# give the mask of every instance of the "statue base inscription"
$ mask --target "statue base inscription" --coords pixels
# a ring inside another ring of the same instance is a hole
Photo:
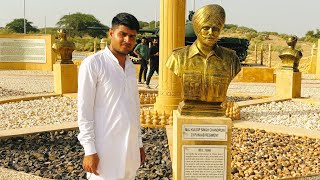
[[[173,116],[174,120],[172,137],[168,138],[173,138],[172,145],[172,153],[173,179],[178,180],[227,180],[231,179],[231,151],[232,121],[230,118],[222,117],[191,116],[181,115],[178,111],[174,111]]]

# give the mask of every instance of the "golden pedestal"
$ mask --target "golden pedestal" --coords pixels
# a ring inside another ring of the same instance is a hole
[[[317,64],[316,66],[317,60],[317,55],[313,55],[312,54],[311,59],[310,67],[307,73],[310,74],[316,74],[316,72]]]
[[[54,75],[54,92],[58,94],[72,93],[76,93],[78,84],[77,83],[77,66],[73,64],[55,64],[53,65]]]
[[[203,180],[231,180],[231,151],[232,121],[230,118],[220,117],[209,117],[187,116],[180,115],[178,111],[174,111],[173,116],[174,120],[172,137],[173,137],[172,141],[168,139],[169,143],[173,145],[171,152],[173,173],[173,179],[178,180],[192,179]],[[166,133],[170,135],[171,131]],[[167,128],[167,130],[171,130]]]
[[[255,82],[270,83],[274,83],[274,70],[273,68],[263,67],[242,67],[240,72],[239,73],[233,80],[233,82]]]
[[[301,97],[301,72],[294,72],[291,70],[282,70],[277,74],[276,85],[276,96],[286,98],[297,98]]]

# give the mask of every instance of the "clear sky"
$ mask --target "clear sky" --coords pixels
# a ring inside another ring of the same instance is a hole
[[[244,26],[255,29],[259,31],[271,31],[280,33],[293,34],[300,36],[304,36],[307,31],[311,30],[320,29],[320,0],[195,0],[195,10],[203,6],[203,5],[215,3],[220,4],[225,8],[227,15],[226,23]],[[116,14],[120,12],[126,12],[134,14],[139,20],[149,22],[155,19],[155,15],[159,21],[160,0],[25,0],[26,6],[25,11],[27,19],[32,22],[34,26],[41,28],[45,26],[45,18],[47,27],[53,27],[63,15],[79,12],[95,15],[94,16],[104,24],[110,26],[111,19]],[[24,14],[24,0],[2,0],[0,7],[0,27],[4,27],[8,23],[17,18],[23,18]],[[186,0],[186,12],[193,9],[194,0]]]

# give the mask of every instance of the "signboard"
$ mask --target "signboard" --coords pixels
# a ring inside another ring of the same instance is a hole
[[[227,125],[223,125],[203,124],[184,124],[182,128],[182,140],[191,140],[210,141],[227,141],[227,134],[228,128],[227,130]]]
[[[80,53],[72,53],[72,60],[83,60],[88,56],[86,54]]]
[[[182,145],[182,179],[187,180],[226,180],[227,176],[227,145]]]
[[[46,43],[45,39],[26,39],[6,38],[0,38],[0,62],[20,62],[41,63],[46,63]]]

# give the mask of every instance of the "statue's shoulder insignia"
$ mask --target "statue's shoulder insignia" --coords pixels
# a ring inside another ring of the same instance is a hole
[[[216,51],[218,56],[219,56],[223,59],[233,59],[238,58],[237,54],[235,53],[237,52],[231,49],[220,46],[218,46],[217,51]]]
[[[187,51],[188,51],[188,46],[184,46],[186,47],[180,47],[176,48],[172,51],[172,55],[176,57],[178,57],[185,56]]]
[[[227,54],[233,56],[231,55],[236,55],[236,51],[235,51],[231,49],[220,46],[219,47],[220,51],[221,49],[222,54]]]
[[[174,53],[179,53],[184,52],[187,48],[187,46],[183,47],[179,47],[174,49],[173,52]]]

